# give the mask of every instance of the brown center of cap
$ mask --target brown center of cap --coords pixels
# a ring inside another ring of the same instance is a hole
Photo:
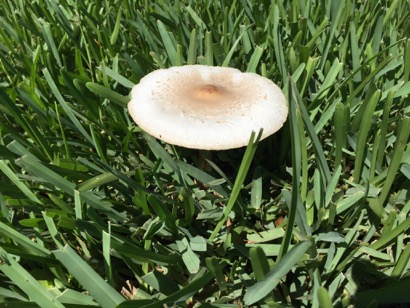
[[[208,84],[209,85],[204,85],[194,89],[192,93],[193,98],[202,102],[219,102],[222,98],[224,96],[224,92],[222,88],[218,87],[217,86]]]

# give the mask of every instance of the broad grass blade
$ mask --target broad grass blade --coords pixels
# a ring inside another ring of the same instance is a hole
[[[270,293],[277,285],[284,276],[293,268],[303,255],[309,249],[312,244],[311,240],[299,243],[295,246],[287,253],[283,257],[277,264],[276,262],[274,269],[266,275],[266,278],[262,281],[256,283],[247,290],[244,297],[244,301],[246,305],[252,305],[256,303]]]
[[[245,152],[237,175],[232,190],[232,192],[223,214],[223,218],[220,220],[210,236],[209,241],[212,242],[222,227],[228,217],[229,214],[233,208],[238,197],[247,173],[248,171],[254,155],[256,151],[257,146],[262,134],[262,129],[255,139],[255,134],[256,133],[252,132],[248,145]]]
[[[43,286],[25,269],[15,260],[13,256],[9,255],[4,249],[0,247],[0,269],[7,277],[13,281],[15,285],[21,289],[28,295],[30,299],[36,303],[41,307],[60,308],[64,308],[64,306]]]
[[[116,306],[126,300],[99,275],[79,256],[68,245],[63,248],[52,252],[56,257],[68,270],[85,289],[89,291],[92,297],[103,307],[111,308]]]

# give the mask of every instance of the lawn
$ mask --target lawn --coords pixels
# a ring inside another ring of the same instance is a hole
[[[331,0],[222,1],[42,0],[0,0],[0,307],[349,307],[407,307],[410,297],[410,2],[403,0]],[[190,64],[233,67],[245,72],[254,72],[272,80],[285,92],[290,114],[281,131],[261,141],[257,132],[249,138],[248,147],[213,152],[206,168],[199,168],[197,151],[167,144],[146,134],[132,120],[126,108],[131,88],[149,73],[157,69]]]

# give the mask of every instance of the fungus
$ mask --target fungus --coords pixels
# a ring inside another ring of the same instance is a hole
[[[254,73],[243,73],[233,68],[213,67],[201,65],[188,65],[156,70],[142,78],[139,84],[135,85],[131,92],[131,100],[128,105],[129,112],[139,127],[151,135],[168,143],[188,148],[204,150],[222,150],[247,146],[252,131],[257,132],[263,128],[262,140],[281,128],[287,117],[288,110],[285,98],[279,87],[270,80]]]

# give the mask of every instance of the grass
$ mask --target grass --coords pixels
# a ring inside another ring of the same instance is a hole
[[[296,1],[158,1],[104,0],[98,5],[93,1],[21,1],[1,0],[0,8],[0,306],[37,307],[165,307],[238,307],[242,306],[279,307],[405,307],[410,301],[410,216],[410,116],[410,9],[408,1],[386,0]],[[131,121],[126,109],[130,88],[149,72],[159,68],[195,63],[234,67],[244,71],[255,72],[274,80],[286,94],[290,109],[288,121],[280,132],[263,141],[251,139],[247,148],[214,153],[210,172],[195,168],[196,152],[161,143],[143,132]]]

